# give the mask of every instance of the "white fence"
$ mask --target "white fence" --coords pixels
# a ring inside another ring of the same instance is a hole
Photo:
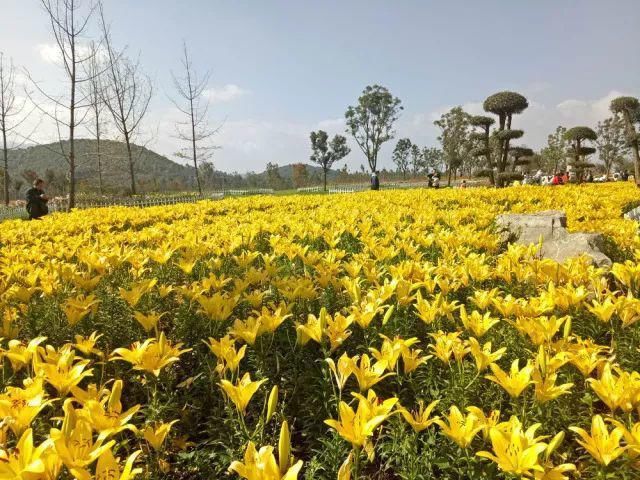
[[[381,190],[396,190],[400,189],[423,188],[429,187],[427,182],[385,182],[380,185]],[[350,193],[363,191],[371,189],[368,183],[366,184],[357,184],[335,185],[329,187],[329,193]]]
[[[85,200],[81,199],[77,199],[75,208],[80,209],[121,206],[132,207],[146,207],[178,204],[185,203],[194,203],[202,200],[221,199],[227,196],[241,196],[271,194],[275,193],[273,189],[248,189],[242,190],[236,189],[214,192],[203,196],[193,195],[176,196],[172,197],[153,196],[137,198],[112,198]],[[25,206],[0,206],[0,220],[26,218],[28,217]],[[68,200],[59,200],[55,201],[51,201],[48,206],[51,213],[61,211],[66,211],[68,206]]]
[[[193,203],[201,200],[212,199],[219,199],[230,196],[269,195],[274,193],[274,189],[231,189],[222,191],[217,191],[204,196],[190,195],[170,197],[154,196],[135,198],[112,198],[85,200],[78,198],[75,208],[82,209],[119,206],[138,207],[146,207],[178,204],[183,203]],[[0,220],[27,218],[25,206],[0,206]],[[328,188],[328,193],[351,193],[369,190],[371,186],[367,183],[357,184],[333,185]],[[388,190],[428,187],[426,182],[416,182],[410,183],[392,182],[381,184],[381,189]],[[66,200],[57,200],[49,203],[49,212],[66,211],[68,204]],[[315,186],[296,189],[301,193],[316,193],[324,191],[322,186]],[[638,217],[640,215],[640,209],[636,209]]]
[[[314,186],[312,187],[307,187],[297,188],[296,191],[300,193],[318,193],[323,191],[323,187],[321,186]]]

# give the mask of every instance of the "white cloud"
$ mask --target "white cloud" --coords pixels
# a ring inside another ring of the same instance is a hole
[[[60,65],[62,62],[62,55],[59,47],[57,43],[43,43],[36,45],[35,48],[41,58],[46,64]],[[89,57],[91,53],[91,45],[85,42],[76,44],[76,52],[77,58],[83,59]],[[108,57],[107,51],[104,45],[100,45],[97,50],[97,58],[102,62],[107,61]]]
[[[210,88],[204,91],[204,96],[209,99],[213,103],[229,102],[237,99],[250,93],[250,91],[246,90],[235,84],[227,84],[223,86],[215,88]]]
[[[42,60],[46,63],[52,64],[56,64],[60,63],[62,59],[61,55],[60,50],[57,44],[53,43],[47,43],[45,44],[37,44],[36,48]]]

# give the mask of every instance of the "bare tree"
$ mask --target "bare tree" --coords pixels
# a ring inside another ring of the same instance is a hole
[[[8,64],[5,63],[4,54],[0,51],[0,130],[2,134],[3,168],[3,182],[4,202],[7,206],[9,201],[10,177],[8,167],[8,153],[10,137],[16,130],[28,117],[28,113],[25,109],[26,104],[26,100],[21,100],[16,97],[16,71],[13,62],[10,60]]]
[[[75,172],[77,164],[75,146],[76,129],[83,123],[87,114],[86,98],[79,86],[89,81],[92,77],[83,75],[83,66],[95,55],[80,44],[86,33],[90,21],[96,10],[96,3],[88,3],[81,0],[39,0],[49,18],[50,27],[56,43],[60,62],[65,77],[67,92],[61,96],[57,97],[44,91],[40,85],[26,72],[33,84],[41,95],[45,97],[45,102],[33,101],[35,107],[44,115],[54,121],[57,130],[60,149],[60,153],[67,163],[69,168],[67,179],[69,186],[69,210],[75,206],[76,183]],[[46,107],[48,103],[54,111]],[[68,145],[64,144],[64,139],[68,140]],[[68,135],[62,133],[68,129]]]
[[[102,98],[105,105],[112,117],[116,128],[122,136],[126,145],[130,180],[130,190],[132,195],[136,195],[135,166],[135,161],[132,150],[132,146],[138,134],[143,120],[147,112],[153,92],[153,86],[150,78],[142,72],[140,60],[133,61],[115,50],[101,7],[102,26],[106,50],[108,66],[106,72],[104,87],[102,91]]]
[[[105,105],[102,98],[103,84],[103,77],[106,70],[105,61],[101,57],[98,45],[92,41],[89,48],[92,54],[90,59],[85,66],[85,70],[88,81],[85,86],[85,93],[91,114],[92,121],[87,123],[87,130],[92,135],[95,140],[95,151],[90,153],[95,159],[97,163],[98,181],[99,191],[102,196],[104,189],[102,169],[102,162],[103,152],[101,146],[101,142],[105,129],[104,125],[105,121]]]
[[[176,124],[177,136],[179,140],[187,142],[188,146],[176,154],[180,158],[190,158],[193,164],[198,192],[202,195],[202,184],[199,171],[198,162],[204,162],[210,159],[215,147],[202,144],[215,134],[220,128],[213,129],[209,127],[208,119],[209,103],[205,98],[205,94],[211,74],[210,70],[200,77],[194,69],[189,55],[186,41],[183,45],[183,56],[181,60],[182,70],[182,76],[178,77],[172,72],[174,86],[179,96],[179,100],[172,100],[177,109],[186,116],[186,120]]]

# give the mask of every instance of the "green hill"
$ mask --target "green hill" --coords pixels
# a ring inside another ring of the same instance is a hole
[[[162,190],[183,190],[192,188],[193,180],[193,168],[176,163],[157,153],[140,146],[134,146],[136,181],[141,191]],[[9,151],[9,170],[13,179],[24,177],[23,173],[30,171],[48,180],[54,188],[63,188],[68,170],[68,166],[61,154],[60,143],[33,146]],[[101,142],[102,160],[102,176],[105,190],[114,193],[126,190],[129,185],[129,177],[125,143],[106,140]],[[98,167],[96,143],[94,140],[80,139],[75,141],[76,153],[76,176],[80,190],[97,189],[98,181]],[[63,142],[62,148],[68,149],[68,142]]]
[[[61,152],[59,143],[9,150],[9,170],[11,178],[11,198],[21,197],[29,183],[29,178],[37,176],[45,179],[48,184],[47,190],[54,195],[65,193],[67,182],[68,166]],[[194,171],[191,166],[177,163],[160,154],[141,146],[134,146],[136,184],[138,193],[178,191],[195,191]],[[266,171],[258,173],[253,172],[242,174],[216,171],[209,165],[201,165],[201,180],[205,190],[213,190],[235,188],[267,188],[288,189],[294,187],[294,165],[286,165],[278,167],[278,178],[274,180]],[[129,174],[125,143],[105,139],[101,144],[102,155],[101,166],[104,194],[128,194],[130,185]],[[77,191],[94,194],[98,192],[98,167],[96,141],[88,139],[79,139],[75,141],[76,153],[76,169]],[[322,177],[322,169],[318,166],[305,164],[306,172],[305,185],[320,185]],[[342,174],[336,170],[330,170],[328,174],[328,182],[335,182]],[[68,150],[68,142],[62,142],[62,149]]]

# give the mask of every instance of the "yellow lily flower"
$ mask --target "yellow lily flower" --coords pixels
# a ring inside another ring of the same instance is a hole
[[[506,347],[500,348],[492,353],[492,342],[487,342],[481,347],[477,339],[472,337],[468,339],[469,350],[475,361],[478,372],[482,372],[488,368],[493,363],[501,359],[506,352]]]
[[[140,301],[143,295],[150,291],[157,282],[157,279],[150,279],[152,280],[142,281],[132,285],[129,290],[120,287],[119,290],[120,296],[128,303],[131,308],[135,308]]]
[[[597,345],[588,340],[586,341],[581,341],[577,344],[572,346],[569,350],[570,358],[570,363],[576,367],[581,372],[584,377],[588,377],[592,372],[594,370],[606,362],[606,358],[601,355],[604,353],[609,351],[608,347]]]
[[[485,440],[489,439],[489,435],[490,431],[493,427],[497,426],[500,419],[500,410],[492,410],[488,416],[479,408],[475,406],[470,406],[466,408],[468,412],[476,417],[478,424],[482,426],[482,430],[481,430],[484,441]]]
[[[483,426],[479,422],[477,417],[471,413],[465,416],[460,411],[456,406],[452,406],[447,416],[443,418],[434,419],[434,423],[439,425],[443,433],[463,449],[468,447],[478,432],[482,430]]]
[[[49,448],[49,442],[45,442],[39,446],[34,448],[32,429],[27,429],[21,435],[15,448],[11,451],[6,451],[4,445],[0,447],[0,478],[5,479],[17,479],[32,480],[44,478],[45,470],[45,465],[42,458],[45,450]]]
[[[631,458],[636,459],[640,456],[640,422],[636,422],[629,428],[621,422],[616,420],[611,420],[611,423],[623,431],[623,436],[627,444],[627,451]]]
[[[616,313],[617,308],[615,303],[607,296],[603,302],[596,300],[592,300],[592,306],[587,306],[587,309],[597,317],[601,321],[605,323],[609,323],[614,313]]]
[[[635,402],[632,396],[635,391],[640,391],[640,376],[635,372],[635,376],[630,375],[626,372],[620,370],[620,374],[617,378],[612,372],[612,365],[607,361],[603,367],[602,372],[599,379],[588,378],[587,381],[592,389],[598,396],[609,408],[613,414],[619,408],[626,412],[632,411]]]
[[[491,317],[490,311],[482,314],[476,310],[472,311],[470,315],[466,312],[465,306],[460,307],[460,317],[465,329],[473,333],[477,337],[479,338],[486,334],[491,327],[500,322],[499,319]]]
[[[596,414],[592,419],[591,431],[589,435],[584,429],[570,425],[569,429],[578,435],[582,439],[577,441],[596,461],[606,466],[619,457],[624,453],[625,448],[620,446],[620,441],[624,434],[624,430],[617,425],[611,432],[609,432],[601,416]]]
[[[543,344],[547,344],[552,342],[554,337],[560,330],[565,322],[571,321],[569,316],[559,318],[555,316],[522,317],[521,315],[513,324],[518,330],[528,336],[534,345],[539,346]]]
[[[70,298],[62,305],[62,309],[67,317],[68,322],[72,327],[78,323],[90,313],[94,312],[100,300],[96,299],[95,295],[84,296],[82,294],[74,298]]]
[[[111,449],[116,442],[112,440],[104,444],[100,437],[94,443],[91,424],[89,422],[79,417],[73,407],[69,398],[62,406],[65,414],[61,430],[51,429],[50,436],[57,454],[73,476],[79,480],[90,480],[91,476],[86,469],[106,451]]]
[[[8,349],[2,352],[4,357],[6,357],[10,362],[13,371],[17,372],[31,363],[38,350],[39,346],[42,342],[46,341],[47,337],[36,337],[30,341],[26,346],[20,340],[10,340],[8,343]]]
[[[246,372],[236,385],[227,380],[221,380],[219,384],[228,397],[234,404],[240,413],[244,415],[247,407],[251,399],[261,385],[267,381],[267,379],[263,379],[258,381],[251,381],[250,373]]]
[[[115,349],[112,355],[111,361],[119,360],[126,361],[132,364],[134,369],[153,373],[156,377],[160,375],[161,370],[165,367],[179,361],[179,357],[184,353],[191,351],[191,349],[181,349],[182,343],[172,345],[166,338],[164,332],[161,332],[158,339],[152,338],[146,340],[142,343],[136,342],[132,345],[130,349],[124,348]]]
[[[270,446],[264,446],[257,450],[253,442],[249,442],[245,452],[243,462],[237,461],[232,462],[228,471],[237,473],[240,477],[249,480],[297,480],[299,473],[302,468],[303,464],[301,459],[284,472],[281,471],[273,453],[274,448]]]
[[[250,317],[243,321],[237,318],[234,322],[232,328],[230,328],[229,333],[236,338],[240,338],[250,345],[254,345],[255,341],[261,330],[261,321],[254,317]]]
[[[272,333],[286,320],[293,315],[286,313],[287,309],[286,305],[282,304],[272,311],[268,307],[263,307],[261,312],[259,314],[258,319],[260,323],[260,329],[259,334],[266,333]]]
[[[34,369],[37,374],[42,376],[46,381],[56,389],[61,396],[66,396],[69,392],[71,388],[79,384],[84,378],[92,376],[92,369],[86,369],[90,360],[81,360],[73,363],[76,357],[75,351],[70,349],[61,354],[55,363],[43,362],[34,357]]]
[[[531,377],[533,370],[533,366],[529,360],[521,370],[519,367],[519,360],[517,359],[513,361],[508,375],[496,364],[491,364],[490,367],[494,375],[488,375],[484,377],[499,385],[513,398],[519,397],[523,390],[533,383]]]
[[[142,468],[133,468],[134,462],[141,452],[140,450],[134,452],[127,458],[123,471],[120,470],[119,459],[114,457],[112,452],[109,448],[98,458],[94,480],[129,480],[142,473],[143,472]]]
[[[134,311],[134,317],[137,322],[141,325],[146,332],[150,332],[150,331],[155,329],[157,332],[157,326],[159,321],[164,314],[159,314],[156,312],[152,311],[147,314],[138,311]]]
[[[467,298],[472,302],[481,310],[486,310],[493,304],[493,300],[499,298],[499,290],[496,288],[489,290],[476,290],[473,292],[473,296]]]
[[[414,371],[421,365],[425,363],[434,356],[431,355],[421,356],[422,350],[420,349],[410,349],[406,348],[402,350],[401,356],[403,361],[403,370],[406,375]]]
[[[217,292],[210,297],[202,295],[197,295],[197,301],[202,308],[201,311],[211,319],[216,322],[222,322],[227,320],[231,315],[239,300],[239,296],[230,297],[225,292]]]
[[[533,372],[532,377],[535,387],[535,398],[537,402],[543,404],[557,398],[562,395],[570,393],[571,389],[574,385],[573,383],[567,383],[560,385],[556,385],[556,381],[558,376],[557,373],[549,373],[543,377],[539,369],[535,369]]]
[[[321,345],[325,326],[327,313],[323,307],[318,317],[312,314],[308,314],[308,319],[306,324],[301,324],[296,321],[296,331],[299,344],[303,346],[307,344],[311,340]]]
[[[84,402],[83,409],[76,411],[79,416],[87,420],[96,431],[105,439],[125,429],[134,430],[134,427],[129,422],[142,406],[136,405],[123,413],[123,408],[120,400],[123,388],[123,384],[122,380],[116,380],[108,397],[103,400],[88,400]]]
[[[98,349],[94,347],[100,337],[104,336],[96,331],[94,331],[88,337],[84,337],[81,335],[74,335],[75,342],[72,346],[81,352],[85,355],[93,354],[99,357],[103,357],[105,355]]]
[[[546,450],[547,444],[534,439],[535,432],[541,425],[536,423],[524,432],[520,423],[515,416],[511,420],[501,426],[491,428],[490,435],[493,453],[485,451],[477,452],[477,456],[489,459],[497,464],[501,471],[520,476],[531,476],[536,472],[545,472],[539,461],[539,455]]]
[[[433,323],[441,314],[440,306],[441,304],[441,297],[437,294],[431,302],[423,298],[421,293],[419,290],[416,297],[416,302],[414,306],[415,309],[418,313],[418,317],[427,324]]]
[[[330,344],[330,352],[332,352],[342,345],[345,340],[351,336],[351,331],[347,329],[352,323],[352,317],[346,317],[337,312],[333,317],[331,315],[327,315],[327,319],[325,333],[329,340]]]
[[[640,299],[634,297],[631,291],[629,291],[626,296],[620,296],[616,301],[616,305],[617,313],[622,322],[623,327],[626,328],[634,324],[640,320]]]
[[[379,404],[374,391],[370,390],[366,398],[358,394],[353,394],[358,400],[358,405],[355,412],[346,402],[341,401],[339,407],[339,420],[329,419],[324,421],[328,426],[336,430],[339,435],[346,440],[351,443],[354,448],[364,447],[365,444],[375,431],[388,417],[395,404],[397,403],[397,398],[391,398],[384,401]]]
[[[396,337],[392,340],[384,335],[379,336],[384,340],[380,350],[373,348],[369,348],[369,350],[377,361],[382,363],[386,363],[387,369],[394,370],[399,359],[402,353],[409,350],[411,346],[418,342],[418,338],[414,337],[406,340]]]
[[[385,378],[395,375],[395,373],[391,372],[384,374],[387,368],[387,363],[384,361],[377,361],[372,365],[369,356],[365,354],[360,357],[357,355],[350,359],[351,365],[351,370],[357,381],[361,392],[365,392]]]
[[[34,379],[25,379],[24,384],[25,388],[7,386],[5,392],[0,395],[0,417],[4,418],[4,423],[8,425],[16,437],[20,437],[29,427],[41,410],[52,402],[46,399],[46,393],[43,386],[43,379],[38,377]]]
[[[421,399],[418,403],[418,410],[409,412],[406,408],[402,407],[398,408],[398,411],[412,428],[416,432],[420,432],[424,430],[434,423],[440,417],[435,417],[431,418],[431,414],[433,410],[439,402],[439,399],[432,402],[425,408],[424,402]]]
[[[143,437],[155,451],[161,451],[164,442],[172,427],[179,420],[175,420],[167,423],[162,422],[151,425],[147,425],[143,431]]]
[[[435,356],[445,364],[449,364],[451,356],[454,355],[457,360],[461,360],[468,351],[468,349],[463,341],[459,337],[462,332],[450,332],[446,333],[440,330],[436,333],[428,334],[435,339],[435,345],[431,344],[428,348],[432,350]]]
[[[226,335],[219,340],[209,337],[209,343],[202,341],[208,346],[212,353],[216,356],[218,363],[216,370],[221,376],[227,369],[233,372],[237,372],[241,361],[245,355],[247,346],[245,345],[236,351],[235,340],[228,335]]]
[[[346,459],[341,465],[338,471],[337,480],[351,480],[351,469],[353,461],[353,452],[350,452]]]
[[[339,390],[343,389],[348,379],[353,372],[353,364],[350,357],[345,353],[339,358],[337,364],[330,358],[325,359],[336,381]]]

